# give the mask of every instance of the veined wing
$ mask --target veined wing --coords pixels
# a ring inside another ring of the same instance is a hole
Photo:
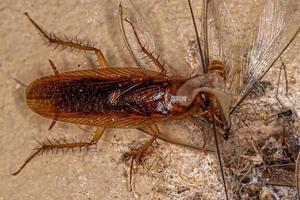
[[[137,68],[119,67],[121,68],[109,68],[74,71],[47,76],[35,80],[26,88],[26,103],[33,111],[45,117],[51,118],[60,121],[96,126],[109,127],[139,127],[154,123],[168,118],[168,116],[162,115],[155,113],[151,113],[146,116],[144,110],[134,104],[128,103],[124,103],[127,97],[131,96],[127,102],[131,102],[132,98],[140,97],[140,99],[134,101],[140,105],[144,105],[145,98],[147,102],[158,100],[155,98],[162,98],[159,95],[154,98],[147,98],[149,93],[154,95],[160,92],[161,86],[170,79],[158,72]],[[152,88],[147,85],[149,80],[155,80],[158,85],[154,84]],[[106,103],[112,101],[114,103]],[[121,105],[122,109],[117,105]],[[113,107],[117,108],[114,111]]]
[[[156,58],[158,59],[158,54],[155,43],[154,38],[145,19],[139,10],[137,5],[136,5],[130,0],[122,0],[119,7],[119,19],[121,31],[122,31],[123,39],[130,54],[136,65],[143,68],[151,70],[160,70],[142,51],[132,26],[133,25],[135,29],[137,35],[141,43],[146,50]]]
[[[243,85],[236,100],[236,103],[232,109],[232,112],[247,96],[255,84],[261,80],[279,58],[289,45],[293,41],[300,30],[300,2],[296,0],[266,0],[264,7],[260,15],[257,29],[252,38],[253,38],[248,47],[252,47],[250,51],[247,55],[247,62],[244,63],[246,71],[242,78],[243,82]]]
[[[226,76],[226,84],[228,89],[232,92],[234,96],[239,94],[241,88],[243,84],[243,73],[246,71],[244,63],[245,61],[244,56],[246,53],[246,47],[247,40],[242,39],[241,31],[238,27],[236,23],[230,13],[228,6],[224,0],[213,0],[211,7],[212,7],[212,15],[215,26],[216,32],[212,37],[216,39],[218,49],[216,55],[212,56],[220,60],[225,64]]]
[[[227,82],[230,86],[233,78],[233,74],[238,73],[233,70],[242,71],[229,66],[237,66],[237,63],[241,62],[241,59],[244,52],[242,52],[242,46],[239,42],[238,37],[242,37],[238,33],[239,31],[231,16],[226,4],[224,0],[213,0],[215,1],[203,0],[201,7],[201,13],[199,27],[199,37],[200,47],[196,46],[195,44],[190,46],[188,50],[188,55],[190,60],[194,60],[192,56],[197,57],[198,62],[197,63],[199,67],[205,69],[204,64],[207,68],[211,61],[217,59],[222,61],[226,66],[226,72]],[[198,76],[205,72],[205,70],[200,70]],[[201,48],[203,53],[195,53],[195,50],[200,51]]]
[[[213,0],[214,14],[218,31],[217,36],[220,47],[220,59],[226,64],[227,85],[228,89],[233,92],[235,102],[232,107],[231,112],[233,112],[236,108],[248,95],[256,83],[260,81],[282,54],[295,37],[295,36],[299,30],[300,23],[299,4],[296,0],[266,0],[258,17],[253,23],[255,27],[251,28],[251,30],[243,33],[238,29],[230,16],[226,4],[224,0]]]

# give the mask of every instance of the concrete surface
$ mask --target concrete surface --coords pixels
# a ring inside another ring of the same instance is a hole
[[[77,151],[65,153],[46,153],[42,156],[37,157],[17,176],[10,176],[23,162],[37,145],[35,139],[40,140],[47,138],[61,138],[81,140],[87,140],[94,131],[93,127],[80,127],[76,125],[58,122],[52,130],[48,131],[51,120],[39,116],[29,110],[24,102],[24,94],[25,88],[22,84],[26,85],[36,78],[53,73],[48,62],[48,58],[53,61],[60,71],[76,70],[80,64],[80,69],[86,69],[97,66],[94,54],[87,53],[53,50],[43,45],[43,41],[37,32],[24,16],[23,12],[27,12],[44,28],[59,35],[87,39],[97,43],[112,66],[134,66],[123,43],[118,22],[118,7],[119,1],[103,0],[77,0],[55,1],[41,0],[37,1],[3,0],[0,3],[0,97],[1,112],[0,123],[0,200],[32,199],[134,199],[133,195],[129,190],[129,163],[122,160],[122,155],[129,150],[129,145],[136,141],[144,141],[149,137],[136,130],[111,129],[107,131],[97,147],[86,153]],[[157,153],[150,160],[146,168],[139,167],[139,173],[134,175],[134,182],[137,194],[143,199],[217,199],[224,198],[221,183],[217,176],[215,159],[213,155],[161,141]],[[182,55],[186,54],[186,42],[183,37],[193,37],[193,33],[190,16],[186,2],[179,0],[175,1],[143,0],[137,3],[145,13],[153,31],[161,57],[180,74],[187,76],[191,72]],[[292,86],[299,96],[299,62],[300,41],[299,36],[284,55],[284,60],[290,68],[287,75],[296,77],[296,83]],[[184,122],[178,122],[168,128],[175,134],[182,134],[182,131],[198,133],[196,128]],[[180,28],[185,30],[180,37],[177,32]],[[239,6],[235,1],[231,7]],[[295,107],[299,108],[299,102],[295,102]],[[21,82],[16,82],[14,78]],[[199,8],[198,4],[195,9]]]

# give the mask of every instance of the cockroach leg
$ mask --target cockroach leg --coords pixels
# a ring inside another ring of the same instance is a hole
[[[92,138],[90,143],[93,144],[97,144],[98,142],[101,138],[105,130],[105,127],[97,127],[97,128],[93,137],[94,138]]]
[[[208,114],[210,112],[207,110],[205,111],[198,111],[194,113],[193,112],[193,116],[198,117]]]
[[[58,117],[55,117],[52,121],[48,129],[49,131],[53,128],[57,121]]]
[[[25,15],[35,27],[43,37],[47,40],[49,44],[56,44],[57,46],[61,45],[62,46],[68,47],[72,49],[76,49],[86,51],[94,51],[97,57],[99,63],[101,67],[109,67],[109,65],[103,54],[101,50],[92,46],[88,44],[84,44],[84,43],[77,40],[75,41],[66,39],[64,40],[58,37],[54,34],[50,33],[50,34],[39,26],[29,15],[26,11],[24,14],[26,14]]]
[[[52,68],[52,70],[53,70],[55,75],[58,75],[59,73],[59,72],[53,62],[49,59],[49,62]]]
[[[152,138],[144,144],[139,149],[135,149],[132,153],[132,157],[138,162],[141,161],[141,160],[145,154],[146,154],[147,150],[158,137],[160,132],[157,125],[154,124],[154,125],[149,126],[148,132],[153,132],[149,134],[153,135],[152,136]]]
[[[119,21],[120,27],[122,34],[123,40],[131,56],[137,67],[143,68],[142,67],[139,61],[138,60],[138,59],[133,52],[133,50],[132,50],[129,42],[128,39],[127,34],[126,36],[124,25],[123,10],[122,1],[119,5]]]
[[[140,164],[143,157],[144,158],[148,152],[147,151],[148,149],[152,144],[158,137],[160,133],[160,132],[157,125],[153,124],[148,127],[145,127],[145,130],[143,127],[141,128],[140,129],[152,135],[152,138],[144,144],[139,148],[138,149],[134,149],[130,154],[131,154],[131,158],[130,175],[130,191],[133,191],[132,178],[133,169],[133,165],[134,161],[138,164]]]
[[[38,143],[42,146],[37,148],[36,148],[34,153],[30,156],[16,172],[12,173],[14,176],[20,173],[25,166],[36,156],[41,153],[46,152],[44,151],[69,149],[78,148],[87,148],[92,145],[94,145],[99,141],[105,130],[105,127],[97,127],[95,134],[93,137],[90,142],[81,142],[65,143],[61,143],[57,140],[50,141],[52,140],[47,139],[44,141]]]
[[[161,74],[166,75],[166,71],[164,67],[164,64],[161,64],[158,59],[153,56],[153,53],[149,52],[146,48],[141,42],[139,38],[136,30],[132,22],[130,22],[127,18],[123,19],[129,24],[130,24],[132,28],[137,41],[140,47],[142,52],[152,61],[154,65],[158,67],[161,71]]]
[[[25,160],[25,162],[23,164],[16,172],[12,173],[13,177],[14,176],[18,175],[29,162],[36,156],[43,151],[42,148],[38,148],[33,154],[29,156],[27,160]]]

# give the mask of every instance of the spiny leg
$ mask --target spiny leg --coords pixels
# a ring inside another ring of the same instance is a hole
[[[52,61],[52,60],[49,59],[49,62],[55,75],[58,75],[59,74],[59,70],[58,72],[57,68]]]
[[[155,65],[161,70],[161,74],[166,74],[166,70],[164,69],[164,65],[163,65],[159,62],[158,57],[156,59],[153,55],[153,53],[149,52],[141,42],[139,38],[136,30],[132,22],[130,22],[126,17],[125,21],[130,24],[133,30],[135,36],[140,47],[142,52],[151,60],[154,64]]]
[[[105,127],[97,127],[97,128],[93,137],[90,142],[83,142],[65,143],[61,143],[55,139],[54,142],[47,139],[43,142],[39,142],[41,145],[41,147],[34,149],[36,150],[23,164],[16,172],[12,173],[14,176],[20,173],[27,164],[35,157],[39,154],[50,150],[68,149],[81,148],[86,148],[92,145],[95,145],[99,141],[105,130]]]
[[[85,44],[81,42],[69,40],[67,39],[64,40],[56,36],[54,35],[56,34],[50,34],[48,33],[44,30],[30,17],[28,13],[24,13],[25,15],[35,27],[39,32],[49,43],[50,44],[55,44],[59,46],[59,45],[75,49],[86,51],[92,51],[96,54],[98,61],[102,67],[109,67],[109,65],[103,54],[101,50],[92,46],[88,44]]]
[[[150,133],[151,131],[152,138],[146,142],[143,146],[135,150],[134,150],[133,154],[133,158],[136,159],[137,162],[139,162],[144,155],[145,155],[147,150],[158,137],[160,132],[159,131],[158,126],[156,125],[153,125],[149,126],[149,129],[147,129]],[[142,130],[144,129],[142,128],[141,128]]]
[[[54,118],[51,123],[48,129],[49,131],[53,128],[57,121],[58,117],[54,117]]]
[[[97,144],[98,142],[101,138],[105,130],[105,127],[97,127],[97,128],[94,135],[91,140],[90,144],[92,145],[93,144]]]
[[[191,149],[200,150],[204,152],[215,152],[215,150],[211,148],[207,148],[203,149],[203,148],[196,144],[189,144],[187,140],[186,140],[187,138],[179,136],[180,137],[174,137],[171,132],[165,131],[167,132],[161,132],[161,129],[158,138],[169,143],[171,143],[177,145],[186,147]],[[145,127],[141,128],[137,128],[137,130],[139,130],[149,135],[153,136],[153,135],[152,131],[148,130],[151,128]],[[208,126],[207,122],[203,121],[203,123],[199,124],[199,128],[200,126],[204,126],[207,127]],[[189,122],[189,119],[188,120]]]
[[[157,125],[153,124],[148,127],[145,127],[145,130],[144,129],[143,127],[138,129],[140,129],[143,130],[146,132],[151,134],[152,136],[152,138],[145,143],[139,148],[132,151],[131,154],[131,158],[130,175],[130,190],[133,191],[132,178],[133,168],[133,164],[135,160],[138,165],[141,161],[141,160],[147,153],[148,148],[151,146],[154,141],[158,138],[159,134],[160,133]]]

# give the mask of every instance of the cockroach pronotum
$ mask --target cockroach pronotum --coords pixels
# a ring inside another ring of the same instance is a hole
[[[85,51],[94,52],[101,67],[97,69],[81,70],[61,73],[55,66],[53,62],[49,60],[54,74],[34,80],[26,89],[26,102],[30,109],[43,116],[53,120],[49,128],[50,129],[54,126],[56,121],[93,126],[98,127],[91,141],[83,142],[62,143],[49,141],[41,142],[41,146],[35,151],[13,175],[17,175],[35,156],[45,151],[56,149],[84,148],[96,144],[101,138],[106,128],[137,128],[153,136],[152,138],[139,148],[135,149],[131,153],[130,186],[132,187],[131,181],[133,162],[139,163],[148,152],[148,147],[162,134],[157,126],[159,122],[172,119],[190,119],[194,124],[198,121],[194,119],[202,118],[210,127],[214,134],[215,141],[217,144],[217,132],[221,133],[225,139],[228,138],[231,125],[230,116],[247,96],[254,87],[265,75],[295,38],[299,30],[299,25],[295,17],[282,24],[277,23],[276,34],[271,35],[267,44],[263,43],[261,32],[252,37],[262,44],[259,52],[252,51],[247,57],[252,56],[247,63],[243,60],[231,59],[234,52],[238,54],[233,58],[241,58],[243,51],[230,51],[231,49],[223,48],[218,58],[214,58],[210,55],[208,42],[209,34],[207,21],[209,8],[213,7],[215,13],[222,21],[218,22],[219,31],[227,29],[230,23],[224,12],[225,7],[223,0],[204,1],[202,32],[201,37],[199,36],[190,0],[188,1],[196,34],[202,73],[190,78],[179,76],[170,76],[166,74],[165,67],[139,36],[143,33],[131,18],[124,13],[123,2],[119,7],[120,22],[124,41],[134,61],[138,67],[110,67],[101,50],[87,43],[83,43],[79,41],[64,39],[46,31],[40,26],[26,13],[24,14],[49,44]],[[265,25],[270,25],[267,20],[268,14],[274,15],[275,13],[268,10],[268,6],[272,5],[276,7],[278,3],[269,1],[262,15],[261,23],[259,29],[263,29]],[[284,43],[279,45],[275,54],[269,54],[272,45],[277,45],[278,40],[284,40],[280,36],[289,31]],[[154,66],[161,70],[146,69],[137,54],[142,55]],[[226,198],[229,198],[227,192],[218,145],[216,145]],[[139,49],[134,51],[128,39],[130,33]],[[249,70],[241,74],[242,64],[247,65]],[[222,42],[228,34],[224,32],[219,38]],[[234,46],[239,41],[230,41]]]

